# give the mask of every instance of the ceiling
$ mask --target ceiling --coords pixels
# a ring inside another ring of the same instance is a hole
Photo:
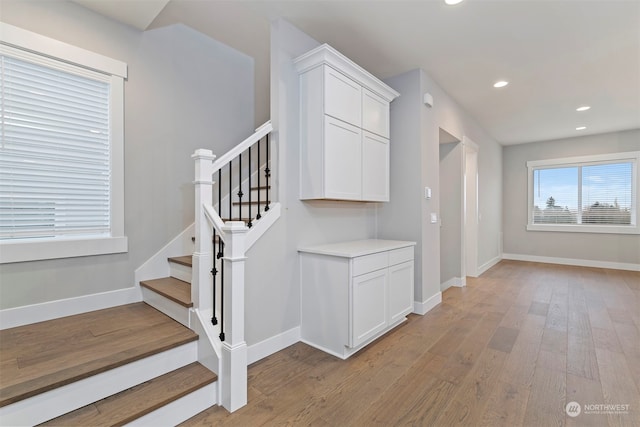
[[[446,6],[442,0],[367,0],[291,0],[287,1],[157,0],[74,0],[78,3],[143,30],[181,22],[256,58],[256,72],[268,75],[269,19],[283,17],[320,42],[328,43],[381,79],[421,67],[499,142],[505,145],[640,128],[640,0],[467,0],[455,6]],[[500,89],[492,88],[493,83],[499,79],[509,80],[509,85]],[[587,112],[577,112],[576,108],[583,105],[592,106]]]

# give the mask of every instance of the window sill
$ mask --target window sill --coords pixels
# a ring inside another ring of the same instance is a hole
[[[4,241],[0,242],[0,264],[15,263],[19,262],[54,259],[77,257],[99,255],[120,253],[124,253],[128,251],[128,241],[126,236],[116,237],[103,237],[98,237],[67,238],[45,239],[29,239],[10,241]]]
[[[526,228],[527,231],[566,232],[589,233],[621,234],[640,234],[640,228],[637,226],[595,225],[583,225],[555,224],[528,224]]]

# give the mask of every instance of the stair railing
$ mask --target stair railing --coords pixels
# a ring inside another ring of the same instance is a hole
[[[217,158],[210,150],[202,149],[196,151],[192,157],[195,161],[195,248],[193,256],[192,296],[195,309],[210,316],[212,325],[219,327],[221,346],[219,382],[221,403],[228,411],[233,411],[245,405],[247,400],[247,347],[244,338],[244,273],[246,252],[257,239],[275,220],[265,221],[272,204],[270,200],[270,150],[269,135],[272,130],[271,122],[267,122],[256,130],[254,134],[225,154]],[[253,191],[258,193],[257,202],[253,202]],[[248,202],[242,201],[247,194]],[[264,190],[264,202],[261,194]],[[279,217],[279,203],[277,209]]]

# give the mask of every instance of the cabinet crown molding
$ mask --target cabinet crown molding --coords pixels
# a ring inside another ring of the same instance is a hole
[[[326,64],[338,70],[346,70],[351,78],[357,79],[360,84],[383,98],[389,102],[401,95],[400,94],[367,71],[336,50],[328,44],[322,44],[316,48],[300,56],[294,60],[296,71],[300,74],[321,65]]]

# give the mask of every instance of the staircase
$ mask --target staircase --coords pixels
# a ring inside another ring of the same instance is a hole
[[[124,425],[175,425],[214,405],[222,405],[231,412],[245,405],[247,400],[247,347],[244,341],[244,268],[247,251],[280,217],[280,204],[272,202],[269,135],[272,130],[269,121],[247,139],[218,159],[208,150],[199,150],[194,154],[195,172],[196,216],[194,226],[189,228],[142,266],[136,272],[144,302],[135,303],[0,331],[0,425]]]
[[[35,425],[43,422],[47,425],[121,425],[128,423],[146,425],[174,425],[217,403],[217,376],[197,361],[198,335],[144,303],[135,303],[0,331],[0,352],[2,359],[0,366],[0,425]]]
[[[152,278],[141,277],[140,283],[144,301],[199,334],[198,360],[220,377],[219,403],[231,412],[246,404],[246,344],[244,340],[244,271],[245,253],[273,224],[280,216],[280,204],[272,202],[270,147],[271,123],[267,122],[251,136],[218,159],[210,150],[199,150],[192,156],[195,160],[195,183],[196,216],[191,243],[191,255],[161,251],[157,256],[168,264],[168,277],[145,273]],[[183,233],[182,248],[187,234]]]

